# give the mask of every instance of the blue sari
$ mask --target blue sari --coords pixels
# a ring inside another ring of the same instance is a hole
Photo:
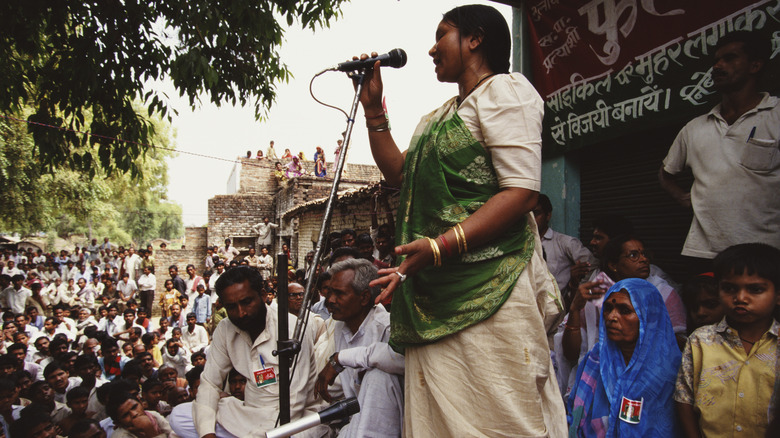
[[[633,278],[622,280],[611,287],[605,296],[605,301],[614,292],[627,291],[640,322],[638,340],[630,361],[626,366],[622,352],[616,344],[608,339],[603,314],[599,322],[599,341],[579,364],[576,382],[569,399],[568,413],[569,437],[673,437],[680,436],[674,408],[673,394],[681,356],[667,311],[660,293],[654,286],[645,280]],[[641,414],[632,418],[629,403],[641,402]]]

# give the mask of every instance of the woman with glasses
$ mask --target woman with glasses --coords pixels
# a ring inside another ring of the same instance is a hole
[[[598,340],[599,319],[605,292],[616,282],[630,278],[645,279],[659,290],[674,330],[677,335],[679,345],[684,346],[686,330],[686,313],[682,300],[677,292],[664,280],[658,276],[650,274],[650,260],[644,244],[639,238],[632,236],[620,236],[609,241],[603,250],[602,273],[595,277],[595,281],[581,284],[575,294],[566,319],[560,345],[556,345],[556,355],[558,359],[559,368],[576,366]],[[573,383],[574,373],[564,373],[569,379],[568,389]],[[568,391],[565,387],[561,387],[564,396]]]

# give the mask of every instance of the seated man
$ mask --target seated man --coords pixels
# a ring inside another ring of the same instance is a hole
[[[208,334],[205,328],[196,324],[196,315],[193,311],[186,316],[187,326],[182,329],[182,342],[188,353],[191,354],[201,350],[208,346],[209,342]]]
[[[226,271],[217,279],[216,292],[228,313],[228,319],[221,322],[216,328],[195,401],[191,404],[184,403],[176,407],[170,416],[174,432],[181,437],[248,436],[258,436],[274,428],[278,413],[278,358],[271,353],[277,348],[277,315],[262,302],[261,297],[263,283],[262,276],[252,268],[240,266]],[[296,371],[291,381],[290,394],[290,413],[293,421],[316,410],[307,408],[314,404],[314,381],[316,377],[312,334],[307,330],[302,340]],[[251,380],[245,389],[245,398],[244,402],[232,397],[220,398],[220,392],[232,367]],[[294,331],[296,317],[290,316],[289,321],[290,333]],[[187,409],[191,409],[192,421],[186,418]]]
[[[393,351],[388,342],[390,334],[390,315],[382,305],[373,305],[379,293],[379,287],[369,287],[370,282],[378,277],[376,268],[369,261],[362,259],[348,259],[334,264],[328,272],[331,276],[328,289],[326,303],[333,319],[337,321],[334,328],[335,344],[336,351],[317,378],[316,391],[327,401],[332,401],[327,389],[339,373],[345,397],[357,397],[361,408],[360,412],[352,416],[350,423],[340,430],[339,437],[400,437],[403,418],[403,387],[404,357]]]

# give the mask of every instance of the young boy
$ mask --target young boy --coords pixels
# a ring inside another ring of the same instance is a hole
[[[76,422],[89,418],[92,413],[88,413],[88,407],[90,394],[90,390],[81,386],[77,386],[67,392],[66,398],[67,400],[67,405],[71,410],[71,414],[61,421],[60,421],[58,425],[62,431],[64,436],[68,436],[71,429]]]
[[[203,283],[199,283],[197,286],[197,295],[194,300],[193,308],[192,312],[196,314],[196,320],[199,325],[209,327],[211,320],[212,304],[209,296],[205,294],[205,288]]]
[[[677,411],[686,437],[738,435],[744,431],[747,436],[763,437],[772,413],[768,412],[775,384],[779,323],[772,317],[780,297],[777,289],[780,284],[780,250],[764,244],[752,243],[732,246],[721,253],[714,259],[714,275],[718,283],[720,298],[725,308],[725,318],[717,324],[702,327],[691,334],[685,349],[676,385],[675,399]]]

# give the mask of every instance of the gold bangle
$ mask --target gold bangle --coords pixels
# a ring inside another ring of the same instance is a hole
[[[462,245],[460,236],[454,226],[450,229],[454,232],[458,254],[462,254]]]
[[[456,233],[459,232],[461,236],[463,243],[463,253],[467,252],[467,242],[464,230],[463,229],[459,222],[458,224],[456,224],[454,228],[456,228]]]
[[[438,246],[435,242],[434,240],[429,237],[426,237],[427,241],[428,240],[432,250],[434,261],[434,266],[441,266],[441,258]]]

